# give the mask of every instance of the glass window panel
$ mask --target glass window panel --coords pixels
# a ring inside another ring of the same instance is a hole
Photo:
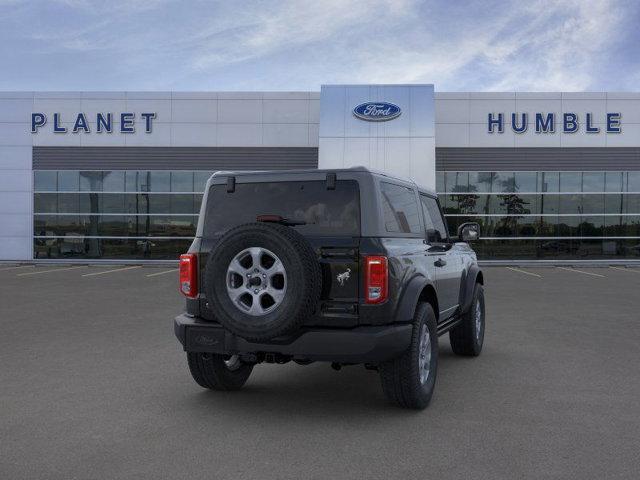
[[[207,181],[214,172],[204,171],[195,171],[194,174],[194,192],[204,192],[205,187]]]
[[[79,189],[79,171],[58,171],[58,191],[62,191],[77,192]]]
[[[624,216],[623,220],[625,228],[624,231],[626,232],[622,235],[631,236],[635,236],[640,237],[640,216]]]
[[[605,176],[604,172],[583,172],[582,189],[583,192],[603,192],[605,187]]]
[[[501,195],[492,195],[489,201],[489,212],[487,213],[494,214],[503,214],[503,215],[508,213],[508,208],[510,204],[509,196]]]
[[[105,171],[103,178],[103,191],[108,192],[125,192],[125,171]]]
[[[560,204],[559,205],[559,213],[564,214],[577,214],[582,213],[582,194],[566,194],[564,195],[559,195]]]
[[[80,191],[91,191],[98,192],[103,190],[103,172],[97,171],[81,171],[79,173]]]
[[[622,213],[626,213],[633,214],[640,213],[640,194],[624,194],[623,197],[623,208],[624,212]]]
[[[146,194],[141,196],[143,198],[141,203],[144,209],[139,213],[165,214],[171,211],[171,194]]]
[[[57,200],[58,196],[54,193],[35,193],[34,196],[34,213],[57,213],[58,208],[57,205]]]
[[[149,236],[167,236],[190,237],[195,236],[195,232],[197,223],[197,217],[175,216],[154,216],[149,218]]]
[[[59,193],[58,196],[58,213],[77,213],[80,211],[79,206],[79,194],[75,193]]]
[[[102,213],[102,194],[98,193],[80,193],[79,196],[79,213]]]
[[[469,172],[469,192],[491,192],[491,186],[493,177],[493,173],[489,172]]]
[[[34,235],[39,236],[52,236],[56,235],[57,227],[58,216],[52,215],[34,215]]]
[[[82,236],[86,235],[84,223],[80,221],[80,217],[77,215],[65,215],[63,216],[58,216],[57,220],[57,224],[55,230],[55,235],[62,236]]]
[[[171,182],[171,192],[194,192],[194,181],[193,172],[170,172]]]
[[[188,249],[192,240],[165,239],[146,240],[121,238],[123,239],[53,239],[47,240],[47,245],[38,245],[38,239],[34,240],[34,257],[39,258],[103,258],[126,259],[153,259],[174,260],[178,258],[180,254]]]
[[[605,195],[599,194],[582,194],[582,213],[586,214],[597,213],[603,213],[605,206]]]
[[[420,198],[426,223],[425,228],[427,237],[427,241],[438,243],[446,241],[448,238],[447,230],[445,222],[436,199],[424,195],[420,195]]]
[[[559,172],[539,172],[538,179],[538,191],[543,192],[559,192]]]
[[[492,192],[516,192],[515,176],[514,172],[496,172],[492,186]]]
[[[554,236],[558,236],[559,226],[559,216],[544,216],[540,218],[540,224],[538,228],[538,232],[539,236],[550,237]]]
[[[459,206],[459,201],[464,197],[461,195],[443,195],[444,200],[443,207],[445,213],[454,214],[462,213]]]
[[[445,188],[447,193],[466,192],[468,191],[469,181],[469,176],[468,172],[446,172],[445,181]]]
[[[538,235],[538,230],[541,224],[541,220],[540,217],[534,216],[529,216],[525,217],[516,217],[516,236],[523,237],[533,237]]]
[[[553,259],[558,256],[559,248],[559,242],[554,240],[541,240],[536,243],[536,252],[537,258],[542,259]]]
[[[627,191],[632,192],[640,192],[640,171],[631,171],[627,173]]]
[[[143,185],[146,191],[146,186],[148,183],[149,172],[145,171],[126,171],[125,176],[125,191],[130,192],[136,192],[143,191]]]
[[[619,216],[605,216],[604,221],[604,225],[603,236],[622,236],[626,235],[625,230],[625,221],[627,217]]]
[[[617,256],[627,258],[640,258],[640,240],[636,239],[632,239],[628,240],[616,240],[616,252]]]
[[[483,206],[482,201],[486,201],[486,197],[484,196],[469,194],[465,195],[458,195],[458,207],[460,213],[482,213],[481,207]]]
[[[445,172],[439,171],[437,172],[436,173],[436,192],[441,193],[445,193]]]
[[[170,197],[171,206],[169,211],[164,213],[172,213],[191,214],[196,213],[194,210],[194,198],[192,194],[175,194]]]
[[[580,240],[576,242],[576,247],[575,256],[582,259],[589,258],[602,258],[603,254],[603,240]]]
[[[148,209],[149,203],[147,199],[148,195],[126,193],[124,196],[124,213],[148,213]]]
[[[515,172],[515,179],[514,192],[537,192],[537,172]]]
[[[99,216],[99,235],[104,236],[127,236],[128,232],[128,225],[125,216],[111,215],[105,216]]]
[[[101,213],[124,213],[124,202],[125,194],[107,193],[102,194]]]
[[[604,197],[605,208],[604,209],[604,213],[624,213],[624,203],[622,194],[605,194]]]
[[[196,194],[195,196],[194,194],[194,213],[198,214],[200,211],[201,206],[202,202],[203,195]]]
[[[35,191],[57,191],[57,172],[53,171],[40,171],[36,170],[34,173],[34,187]]]
[[[560,192],[582,192],[582,172],[560,172]]]
[[[522,195],[512,194],[510,195],[499,195],[496,197],[500,206],[504,213],[513,214],[528,214],[537,213],[537,196],[533,195]]]
[[[559,223],[558,228],[558,232],[559,236],[565,237],[570,236],[580,236],[580,224],[582,220],[582,217],[576,216],[562,216],[558,218]]]
[[[555,214],[559,213],[560,195],[554,194],[544,194],[540,196],[540,209],[541,213],[546,214]]]
[[[421,224],[419,218],[420,214],[419,212],[414,190],[406,187],[385,182],[381,182],[381,190],[385,227],[388,232],[407,233],[421,233]]]
[[[605,172],[605,192],[623,192],[623,183],[622,185],[623,173],[621,172]]]
[[[580,227],[580,236],[603,236],[604,218],[603,216],[585,216],[581,218]]]
[[[490,220],[493,224],[493,229],[494,231],[493,236],[498,237],[507,237],[514,236],[516,232],[518,219],[517,217],[495,217]]]
[[[159,192],[170,192],[170,172],[166,171],[150,171],[148,177],[148,184],[146,185],[147,189],[142,191]]]

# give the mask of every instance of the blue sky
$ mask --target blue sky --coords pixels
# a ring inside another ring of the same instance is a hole
[[[56,0],[34,1],[0,0],[0,90],[319,90],[321,83],[434,83],[437,91],[595,91],[640,90],[640,2],[636,0],[496,1],[330,0],[227,1],[173,0]]]

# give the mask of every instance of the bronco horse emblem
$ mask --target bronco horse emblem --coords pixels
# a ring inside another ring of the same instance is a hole
[[[350,277],[350,272],[351,272],[350,268],[346,268],[348,269],[344,272],[337,275],[336,278],[340,286],[344,286],[344,284]]]

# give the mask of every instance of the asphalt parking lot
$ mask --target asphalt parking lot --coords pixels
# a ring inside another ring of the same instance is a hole
[[[242,479],[413,478],[540,479],[637,478],[640,471],[640,268],[611,267],[597,268],[485,268],[488,321],[483,355],[474,359],[454,357],[444,336],[440,340],[441,358],[435,395],[429,408],[420,412],[400,410],[386,403],[376,373],[352,366],[335,373],[327,364],[258,365],[244,390],[230,393],[205,392],[191,380],[183,353],[172,332],[172,317],[182,310],[175,270],[169,267],[0,266],[0,479],[156,479],[199,478]]]

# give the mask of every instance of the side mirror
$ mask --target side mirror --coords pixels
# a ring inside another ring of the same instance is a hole
[[[477,240],[480,238],[480,224],[473,222],[467,222],[459,226],[458,231],[458,235],[459,241],[464,242],[469,242]]]

